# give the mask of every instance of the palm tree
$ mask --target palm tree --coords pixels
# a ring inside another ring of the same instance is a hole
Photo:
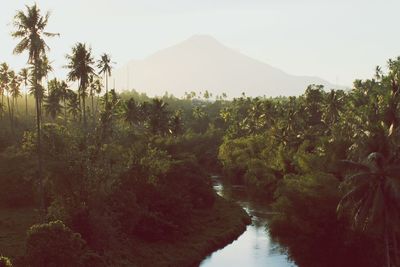
[[[71,90],[68,90],[67,97],[66,99],[68,100],[67,109],[68,107],[68,113],[72,115],[74,120],[76,120],[77,117],[80,112],[80,107],[78,94]]]
[[[0,71],[2,86],[4,94],[6,94],[8,111],[10,123],[10,127],[13,132],[13,120],[12,109],[10,101],[11,93],[11,82],[14,78],[15,74],[14,71],[10,70],[9,66],[5,63],[4,62],[1,66],[1,70]]]
[[[167,103],[165,103],[162,99],[154,98],[151,105],[149,114],[150,118],[149,119],[149,123],[150,129],[153,134],[163,134],[167,131],[168,125],[168,116]]]
[[[327,96],[326,103],[324,109],[324,121],[330,126],[334,125],[338,120],[339,119],[339,115],[341,111],[342,107],[342,98],[339,92],[340,91],[331,90],[331,91]]]
[[[64,118],[65,126],[67,123],[67,106],[66,101],[68,97],[68,86],[66,82],[65,81],[61,81],[59,84],[58,91],[60,98],[63,102],[64,114]]]
[[[18,75],[16,75],[14,71],[11,71],[9,75],[10,79],[10,95],[12,98],[12,115],[14,118],[14,109],[16,113],[17,111],[18,113],[17,104],[18,106],[17,100],[18,102],[18,97],[22,96],[21,95],[20,91],[20,87],[21,81]]]
[[[374,226],[378,226],[383,236],[386,255],[386,263],[387,267],[391,267],[391,254],[396,261],[398,253],[397,239],[400,221],[400,180],[399,176],[400,168],[399,161],[396,157],[386,158],[382,153],[374,152],[369,154],[366,160],[360,163],[351,161],[343,161],[351,171],[349,176],[343,182],[341,187],[345,189],[346,193],[341,200],[338,206],[338,211],[340,215],[343,211],[350,211],[354,225],[364,230]],[[390,248],[391,241],[393,248],[392,254]]]
[[[86,129],[87,122],[86,117],[86,102],[85,102],[87,94],[86,90],[89,85],[90,81],[90,76],[95,75],[93,65],[95,62],[92,56],[91,48],[87,48],[85,43],[77,43],[72,49],[72,54],[66,56],[69,61],[67,68],[71,70],[68,74],[68,81],[79,81],[79,94],[82,99],[83,121],[85,131]]]
[[[48,83],[48,78],[49,72],[52,72],[53,70],[52,66],[51,65],[52,62],[50,62],[46,54],[43,54],[40,59],[39,75],[40,79],[41,80],[45,78],[46,80],[47,85]],[[44,97],[45,90],[42,90],[42,94],[41,98],[43,101]],[[50,93],[48,87],[47,90],[47,94],[49,94]]]
[[[91,80],[90,84],[90,88],[91,104],[93,121],[95,121],[97,110],[97,108],[95,111],[94,104],[94,99],[95,95],[100,93],[102,89],[102,86],[100,80],[95,78],[94,76],[91,76],[90,80]]]
[[[125,121],[129,123],[132,127],[133,126],[139,122],[141,118],[141,108],[139,104],[132,98],[131,98],[125,103],[124,107],[124,111],[123,114]]]
[[[44,108],[45,108],[47,114],[51,116],[52,120],[56,120],[55,119],[60,112],[61,114],[62,107],[60,103],[60,95],[57,87],[55,88],[53,88],[50,84],[49,87],[49,94],[45,100]]]
[[[102,91],[103,87],[102,87],[100,79],[98,79],[99,86],[96,87],[96,89],[95,93],[97,94],[96,105],[96,115],[97,115],[99,108],[98,110],[98,106],[100,101],[100,95]]]
[[[40,68],[40,60],[41,58],[49,48],[44,39],[44,37],[52,37],[58,34],[50,33],[45,31],[50,15],[49,11],[42,15],[40,10],[35,3],[33,6],[26,6],[26,12],[19,10],[14,17],[13,23],[15,30],[12,34],[12,37],[20,40],[14,50],[14,54],[20,54],[28,50],[28,63],[31,64],[33,70],[32,77],[32,85],[36,102],[36,113],[37,135],[38,168],[38,176],[41,199],[41,203],[42,219],[44,219],[45,210],[44,203],[44,190],[42,178],[42,164],[41,141],[41,116],[40,105],[41,101],[39,93],[42,89],[40,85],[41,79],[39,74]]]
[[[169,123],[170,125],[170,131],[173,135],[177,136],[183,133],[183,129],[182,110],[177,110],[171,118]]]
[[[53,71],[53,69],[51,65],[52,62],[49,61],[48,57],[44,54],[41,59],[41,66],[42,76],[47,79],[48,79],[48,74]]]
[[[9,81],[9,67],[7,63],[2,63],[0,67],[0,84],[2,100],[2,113],[3,115],[4,103],[4,96],[6,91],[8,91]]]
[[[106,106],[107,108],[108,100],[108,79],[111,75],[112,66],[111,65],[112,63],[116,64],[113,62],[111,62],[111,58],[109,54],[104,53],[104,54],[101,55],[101,59],[98,62],[98,68],[100,69],[99,74],[101,75],[102,73],[105,77],[106,98]]]
[[[19,75],[24,85],[25,97],[25,112],[27,118],[28,116],[28,102],[27,98],[28,94],[27,89],[29,74],[29,69],[27,68],[22,68],[20,72],[19,71]]]

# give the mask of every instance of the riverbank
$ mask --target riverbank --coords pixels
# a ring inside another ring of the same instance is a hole
[[[29,208],[28,207],[24,208],[15,209],[7,208],[0,208],[0,256],[3,255],[12,258],[17,258],[24,255],[25,251],[25,247],[26,233],[30,226],[34,224],[38,221],[39,216],[37,211],[34,207]]]
[[[234,203],[218,196],[212,209],[202,210],[196,211],[191,221],[190,226],[185,232],[182,238],[173,243],[169,242],[158,242],[150,243],[138,240],[134,241],[135,245],[133,249],[133,262],[138,266],[198,266],[201,261],[208,255],[214,251],[222,248],[236,239],[245,231],[247,225],[251,223],[250,217],[241,207]]]
[[[226,200],[217,195],[214,206],[210,209],[196,210],[190,222],[181,237],[173,242],[164,241],[156,242],[149,242],[138,239],[127,241],[125,245],[121,242],[122,247],[120,251],[111,251],[105,254],[112,253],[116,266],[186,266],[198,266],[201,261],[208,255],[217,250],[224,247],[239,237],[245,230],[247,225],[251,223],[249,215],[239,206],[233,202]],[[17,258],[24,255],[26,232],[29,227],[37,221],[37,212],[33,209],[5,210],[1,210],[0,215],[0,253],[13,259]]]

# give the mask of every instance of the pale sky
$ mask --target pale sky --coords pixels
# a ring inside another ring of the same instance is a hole
[[[50,10],[52,13],[47,31],[61,33],[60,37],[47,41],[51,48],[50,57],[57,76],[63,77],[66,71],[61,67],[67,63],[64,57],[76,42],[85,42],[91,45],[96,56],[104,52],[110,53],[120,67],[132,59],[142,59],[161,49],[178,43],[196,34],[204,34],[211,35],[225,45],[292,74],[318,76],[335,84],[350,85],[355,78],[369,78],[373,75],[376,64],[385,66],[388,58],[400,56],[400,35],[398,31],[399,21],[400,1],[391,0],[249,0],[60,0],[36,0],[42,11]],[[23,9],[25,4],[32,4],[34,1],[2,0],[0,12],[0,62],[7,61],[13,68],[20,69],[26,61],[26,55],[14,56],[11,51],[17,42],[9,36],[12,29],[12,19],[17,9]]]

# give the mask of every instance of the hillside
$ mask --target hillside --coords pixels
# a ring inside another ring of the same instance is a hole
[[[317,77],[299,76],[291,75],[260,61],[256,60],[225,46],[212,37],[204,35],[196,35],[178,44],[160,51],[142,60],[135,60],[116,70],[111,82],[115,77],[116,88],[135,89],[153,95],[161,95],[166,91],[180,97],[186,92],[193,91],[197,92],[207,90],[219,95],[225,92],[230,97],[239,96],[243,92],[250,96],[261,96],[300,95],[308,84],[323,84],[329,89],[334,87],[331,83]]]

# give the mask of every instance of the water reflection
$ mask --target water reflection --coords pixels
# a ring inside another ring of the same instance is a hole
[[[261,266],[284,267],[295,267],[296,265],[288,260],[286,255],[282,251],[278,244],[272,242],[265,227],[267,223],[268,218],[271,214],[265,205],[258,204],[250,200],[243,186],[233,186],[226,184],[222,184],[218,177],[212,177],[214,188],[218,194],[225,198],[234,200],[246,210],[252,217],[252,224],[247,227],[245,232],[236,240],[222,249],[213,253],[204,260],[199,266],[210,267],[215,266],[222,267],[227,266],[231,267],[240,266],[256,267]]]

